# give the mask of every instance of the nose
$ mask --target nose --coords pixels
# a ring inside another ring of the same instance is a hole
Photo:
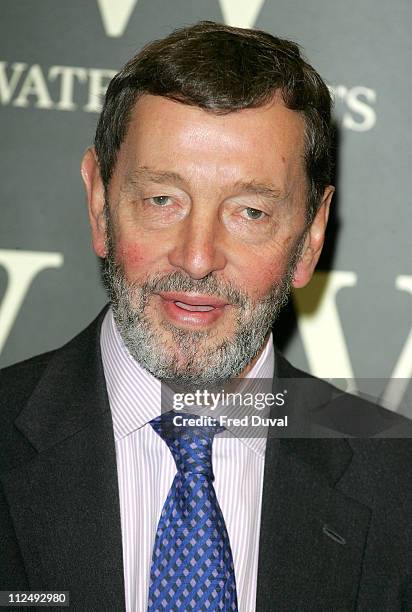
[[[181,269],[194,279],[200,279],[215,271],[222,270],[226,264],[226,258],[224,254],[222,229],[217,218],[213,215],[200,208],[196,211],[194,207],[187,218],[182,222],[175,238],[175,243],[169,254],[169,263],[174,267]]]

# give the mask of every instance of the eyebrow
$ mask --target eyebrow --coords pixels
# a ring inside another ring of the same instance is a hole
[[[174,183],[182,185],[186,184],[185,180],[179,173],[168,171],[158,171],[145,166],[141,166],[127,174],[125,184],[139,187],[144,181],[148,181],[159,184]],[[268,200],[277,201],[286,199],[288,195],[274,185],[270,184],[261,183],[254,180],[249,181],[237,181],[232,186],[233,189],[243,193],[248,193],[260,196]]]
[[[183,184],[185,182],[182,176],[177,173],[168,171],[157,171],[148,167],[142,166],[132,171],[126,175],[125,185],[130,184],[134,186],[140,186],[144,181],[148,181],[160,184],[172,182]]]
[[[270,184],[266,184],[262,183],[252,180],[253,181],[239,181],[234,184],[234,188],[239,190],[239,191],[253,194],[258,195],[270,200],[283,200],[288,196],[283,191],[275,186]]]

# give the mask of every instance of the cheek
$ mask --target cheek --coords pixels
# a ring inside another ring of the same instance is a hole
[[[288,236],[281,243],[277,243],[270,248],[253,253],[249,253],[247,257],[242,257],[242,264],[238,266],[239,277],[246,291],[252,296],[259,298],[267,293],[271,289],[272,285],[281,281],[286,273],[288,266],[294,241],[292,236]]]
[[[273,284],[279,282],[283,277],[285,271],[285,267],[276,262],[261,261],[255,261],[253,265],[246,266],[240,271],[239,278],[239,283],[253,300],[259,299],[266,295],[271,289]]]
[[[137,266],[145,262],[145,258],[144,253],[142,249],[139,245],[131,245],[123,248],[120,252],[121,257],[124,262],[128,262],[132,266]]]
[[[116,260],[130,276],[135,272],[139,272],[147,269],[151,261],[151,255],[147,248],[139,244],[120,241],[117,246],[116,251]]]

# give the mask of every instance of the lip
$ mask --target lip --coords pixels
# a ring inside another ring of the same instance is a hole
[[[212,296],[198,294],[177,292],[159,292],[156,294],[160,297],[162,312],[170,322],[180,327],[191,329],[198,329],[207,328],[216,324],[219,319],[224,316],[226,306],[230,306],[227,302]],[[209,306],[211,310],[203,311],[197,310],[191,311],[179,306],[179,302],[191,306]]]
[[[172,302],[176,302],[178,301],[190,305],[196,306],[200,305],[211,306],[215,308],[221,308],[229,304],[228,303],[220,299],[213,296],[189,293],[167,292],[158,292],[158,294],[163,300]]]

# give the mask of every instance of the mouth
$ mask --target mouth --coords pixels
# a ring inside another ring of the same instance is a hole
[[[214,309],[214,307],[210,305],[194,305],[189,303],[185,303],[180,301],[175,301],[174,304],[180,308],[181,308],[188,311],[195,312],[206,312],[210,311]]]
[[[168,319],[175,323],[186,326],[191,326],[200,327],[209,325],[217,321],[223,314],[225,310],[230,304],[225,301],[210,295],[205,295],[185,293],[167,292],[160,292],[156,294],[161,298],[161,304]]]

